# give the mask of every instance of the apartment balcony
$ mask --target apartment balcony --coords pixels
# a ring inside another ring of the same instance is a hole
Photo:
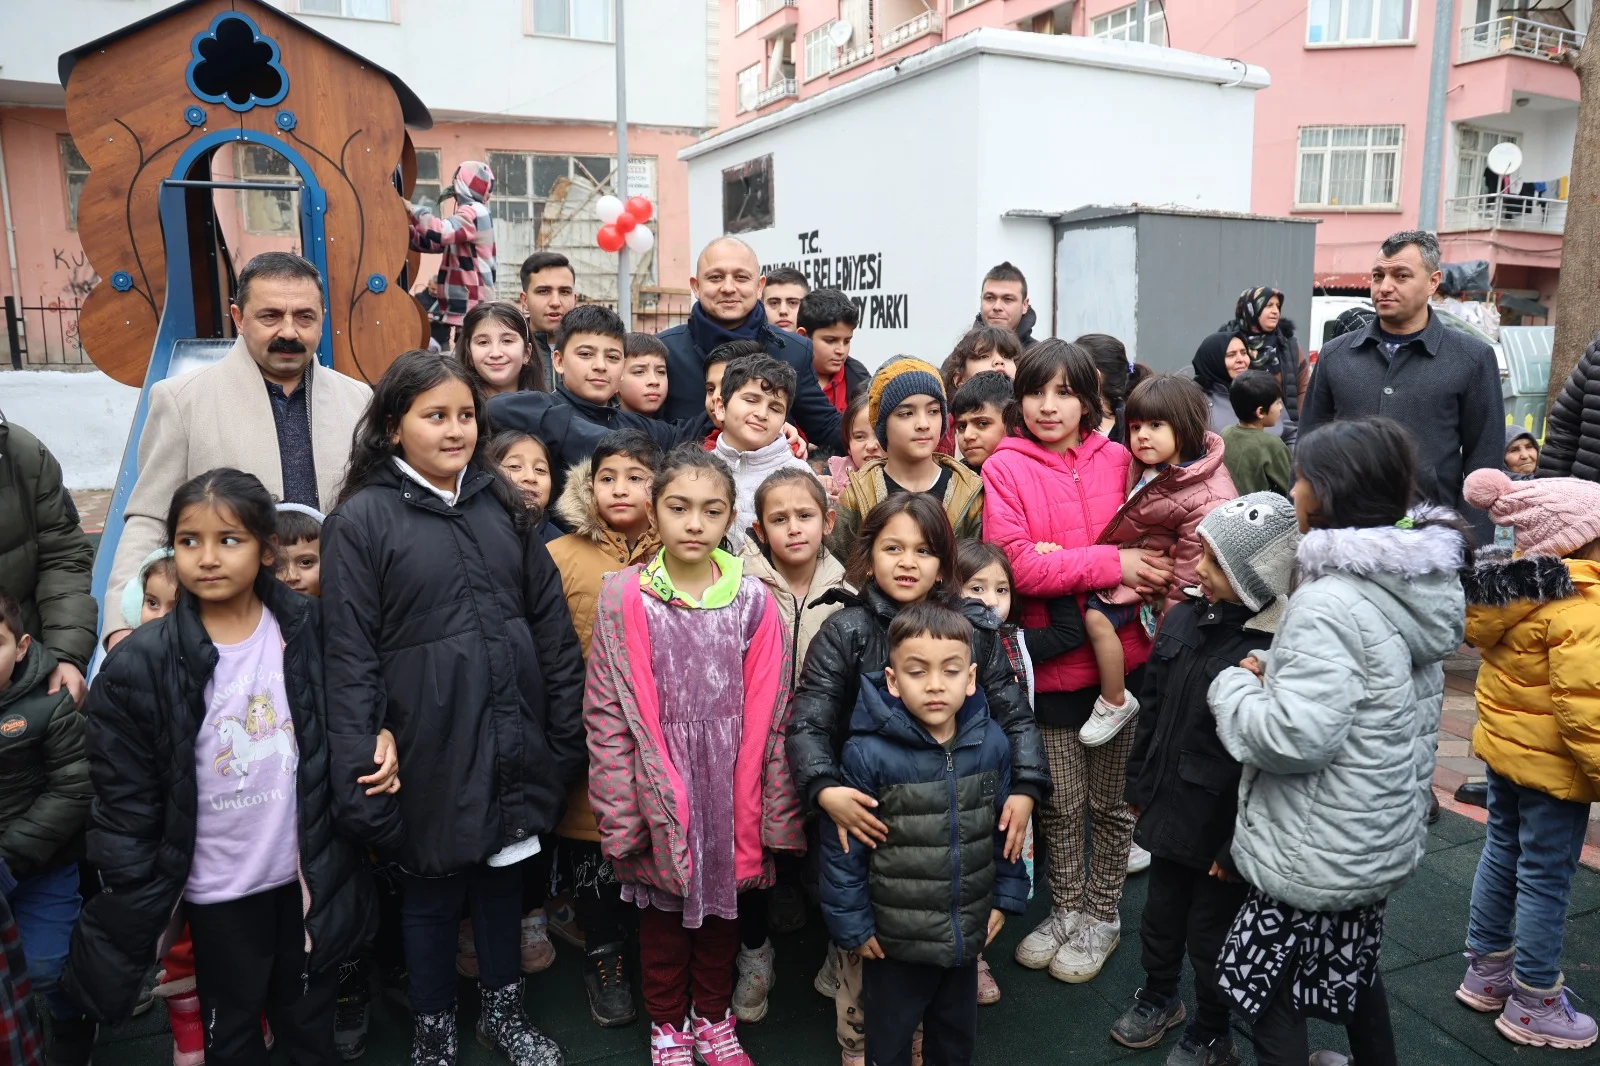
[[[759,110],[782,99],[798,97],[798,84],[795,78],[782,78],[765,88],[755,96],[753,103],[753,110]]]
[[[1561,235],[1564,231],[1567,201],[1502,194],[1451,197],[1445,201],[1445,230],[1458,232],[1481,230],[1510,230]]]
[[[737,0],[735,12],[735,34],[742,33],[781,11],[787,10],[786,22],[798,19],[797,0]]]
[[[886,53],[922,37],[941,34],[942,21],[938,13],[933,11],[924,11],[880,35],[879,42],[879,53]]]
[[[1461,30],[1458,62],[1462,63],[1502,56],[1512,55],[1561,64],[1568,58],[1575,58],[1584,41],[1585,34],[1570,29],[1513,16],[1506,16],[1465,27]]]

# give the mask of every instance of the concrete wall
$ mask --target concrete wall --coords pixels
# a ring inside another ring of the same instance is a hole
[[[0,416],[29,430],[46,445],[61,465],[67,488],[74,490],[113,488],[140,391],[118,383],[98,372],[84,373],[54,371],[0,371]]]
[[[1250,202],[1250,143],[1254,89],[1266,83],[1265,72],[1252,68],[1248,87],[1223,87],[1239,76],[1228,64],[1152,46],[985,29],[911,57],[894,70],[882,70],[684,150],[689,163],[690,238],[694,250],[722,232],[722,170],[767,154],[773,158],[775,225],[743,235],[766,265],[867,253],[881,255],[881,274],[870,287],[843,286],[867,305],[855,352],[870,367],[902,351],[940,362],[976,315],[982,275],[995,263],[1009,259],[1029,277],[1039,336],[1050,334],[1054,304],[1052,228],[1047,218],[1005,218],[1012,211],[1056,212],[1095,203],[1174,203],[1197,208],[1244,211]],[[1046,114],[1015,101],[1114,100],[1117,107],[1060,106]],[[893,327],[873,316],[874,299],[885,314],[904,306],[905,320]],[[1207,158],[1206,166],[1173,167],[1170,160],[1188,155]],[[1243,147],[1221,156],[1210,149],[1218,143]]]

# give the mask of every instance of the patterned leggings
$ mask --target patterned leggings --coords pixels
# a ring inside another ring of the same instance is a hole
[[[1039,726],[1055,791],[1039,807],[1039,819],[1049,849],[1048,873],[1053,905],[1057,908],[1079,911],[1105,922],[1117,922],[1135,819],[1125,801],[1126,766],[1137,736],[1136,717],[1103,746],[1089,748],[1080,743],[1078,729],[1044,725]],[[1085,816],[1092,825],[1090,856],[1085,863]]]

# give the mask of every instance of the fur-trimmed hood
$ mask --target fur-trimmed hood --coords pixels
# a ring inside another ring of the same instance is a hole
[[[1527,601],[1533,604],[1548,603],[1577,595],[1572,576],[1565,561],[1557,557],[1540,555],[1504,560],[1479,561],[1475,567],[1462,576],[1468,604],[1495,607],[1506,607],[1517,601]]]
[[[1462,572],[1469,564],[1471,546],[1465,536],[1450,524],[1423,525],[1425,521],[1455,518],[1454,511],[1423,504],[1408,513],[1413,528],[1395,526],[1312,530],[1303,537],[1296,558],[1300,585],[1326,578],[1354,579],[1368,586],[1365,594],[1404,637],[1416,662],[1437,661],[1459,644],[1463,622]]]
[[[575,534],[586,538],[599,546],[614,550],[625,565],[643,558],[646,554],[653,555],[659,544],[653,524],[633,553],[628,553],[622,537],[600,518],[591,480],[591,459],[585,458],[568,468],[563,490],[553,509]]]

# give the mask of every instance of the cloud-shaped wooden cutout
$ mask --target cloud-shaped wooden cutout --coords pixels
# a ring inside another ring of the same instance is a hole
[[[263,34],[249,17],[236,12],[224,12],[213,20],[207,32],[196,36],[191,47],[192,57],[186,71],[189,88],[200,100],[224,105],[236,112],[246,112],[254,107],[274,105],[284,99],[289,89],[288,75],[279,61],[279,50],[276,42]]]

